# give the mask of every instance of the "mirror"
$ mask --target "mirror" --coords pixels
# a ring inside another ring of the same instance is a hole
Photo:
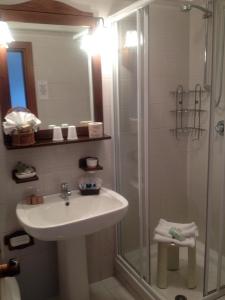
[[[101,65],[100,56],[90,57],[85,51],[81,49],[81,38],[85,31],[92,30],[97,24],[98,18],[94,18],[91,13],[83,12],[58,1],[48,0],[43,1],[34,0],[16,5],[0,5],[0,14],[3,20],[7,21],[15,41],[7,50],[0,49],[0,71],[4,75],[0,78],[3,90],[0,96],[2,105],[2,115],[3,117],[11,106],[12,108],[14,90],[17,91],[14,101],[26,101],[29,109],[38,115],[42,122],[41,129],[47,129],[49,125],[57,125],[66,124],[79,126],[80,121],[93,120],[103,122],[102,96]],[[15,70],[21,66],[20,76],[24,82],[24,87],[19,86],[22,91],[18,92],[18,78],[15,74]],[[29,53],[27,63],[21,55],[21,46],[23,49],[22,53]],[[26,71],[29,75],[33,72],[27,83],[25,75]]]
[[[93,106],[92,87],[91,59],[87,53],[81,48],[83,35],[88,31],[87,27],[55,25],[47,25],[30,23],[14,22],[7,23],[16,42],[9,46],[7,53],[7,61],[10,90],[11,100],[11,107],[18,106],[26,106],[26,94],[23,90],[22,77],[19,81],[19,74],[23,75],[23,68],[20,62],[20,56],[26,54],[22,54],[20,49],[15,49],[15,44],[22,43],[29,45],[31,53],[30,58],[27,64],[33,64],[33,72],[37,111],[38,117],[42,121],[41,128],[45,129],[52,124],[60,126],[62,124],[79,125],[80,121],[89,120],[94,120]],[[21,57],[24,65],[26,62],[25,57]]]

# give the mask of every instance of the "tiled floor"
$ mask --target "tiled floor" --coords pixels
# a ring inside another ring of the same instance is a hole
[[[177,294],[181,294],[187,296],[188,299],[197,300],[202,299],[203,295],[203,287],[204,265],[204,245],[198,243],[197,260],[197,280],[198,284],[195,289],[188,289],[186,284],[187,278],[187,247],[180,248],[180,267],[179,271],[168,272],[168,288],[164,289],[159,289],[156,284],[157,266],[157,248],[155,244],[151,248],[151,283],[152,288],[156,291],[158,295],[162,296],[169,300],[173,300]],[[127,253],[126,256],[127,260],[132,263],[132,264],[136,269],[140,269],[140,254],[138,250]],[[210,288],[212,290],[216,283],[216,269],[213,264],[210,264],[210,271],[209,278]]]
[[[91,286],[91,300],[136,300],[122,285],[119,281],[113,277],[104,280],[93,284]]]

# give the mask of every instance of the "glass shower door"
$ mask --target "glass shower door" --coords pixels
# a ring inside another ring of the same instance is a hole
[[[147,151],[144,144],[144,111],[144,103],[145,95],[143,77],[144,67],[142,64],[144,52],[144,36],[143,31],[145,10],[141,10],[131,14],[117,22],[118,46],[117,53],[118,57],[116,67],[117,89],[117,100],[115,117],[116,131],[117,181],[117,190],[129,201],[129,209],[125,218],[121,223],[119,230],[119,253],[138,274],[143,278],[148,278],[148,259],[144,252],[147,251],[147,239],[144,238],[144,231],[145,216],[142,212],[147,209],[144,206],[144,199],[146,194],[145,183],[145,155],[144,151]]]
[[[213,53],[213,68],[212,91],[211,116],[210,150],[209,157],[209,175],[208,198],[208,210],[207,231],[207,235],[205,282],[204,294],[218,297],[225,294],[225,209],[225,146],[224,131],[225,109],[225,86],[224,82],[225,74],[224,75],[225,67],[225,0],[216,0],[214,3],[214,25],[213,34],[214,38]]]

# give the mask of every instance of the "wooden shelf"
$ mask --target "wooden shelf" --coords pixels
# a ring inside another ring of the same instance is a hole
[[[87,158],[94,158],[98,160],[98,158],[96,157],[92,157],[88,156],[90,157],[86,157],[79,159],[79,168],[87,172],[94,172],[99,170],[103,170],[103,168],[100,164],[99,166],[99,161],[96,167],[95,168],[91,168],[87,166],[86,161]]]
[[[13,172],[12,170],[12,179],[18,184],[24,183],[28,182],[35,181],[39,180],[39,177],[36,175],[32,177],[24,179],[20,179],[16,177],[15,173],[15,169]]]
[[[104,140],[111,139],[111,136],[105,135],[103,137],[97,138],[89,138],[88,136],[84,136],[80,137],[76,140],[70,141],[67,140],[56,142],[53,141],[48,139],[49,140],[40,140],[35,143],[35,144],[27,146],[13,146],[9,144],[6,144],[6,148],[9,150],[25,149],[30,148],[41,147],[58,145],[62,145],[78,143],[88,142],[95,141],[99,141]]]
[[[81,169],[87,172],[94,172],[99,170],[103,170],[103,167],[99,165],[94,168],[84,167],[80,167]]]
[[[206,131],[206,129],[202,128],[186,127],[182,127],[184,128],[176,128],[170,129],[170,131],[179,133],[192,132],[198,132],[198,131],[202,133]]]
[[[176,110],[171,110],[171,112],[176,113],[187,113],[191,112],[195,113],[196,112],[197,113],[206,112],[206,110],[200,109],[195,109],[197,110],[193,109],[178,109]]]
[[[180,95],[182,94],[185,95],[195,94],[196,91],[194,90],[186,90],[185,92],[185,90],[182,92],[177,93]],[[170,94],[175,95],[176,95],[177,91],[170,91]],[[204,94],[209,92],[205,90],[201,90],[202,95],[203,94]]]
[[[82,195],[86,196],[87,195],[98,195],[100,191],[100,189],[93,190],[89,189],[91,190],[83,190],[79,189],[81,194]]]

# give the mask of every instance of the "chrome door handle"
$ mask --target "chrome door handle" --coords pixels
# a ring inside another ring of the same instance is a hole
[[[223,136],[224,134],[224,122],[225,121],[222,120],[218,121],[217,125],[215,127],[216,132],[220,135]]]

